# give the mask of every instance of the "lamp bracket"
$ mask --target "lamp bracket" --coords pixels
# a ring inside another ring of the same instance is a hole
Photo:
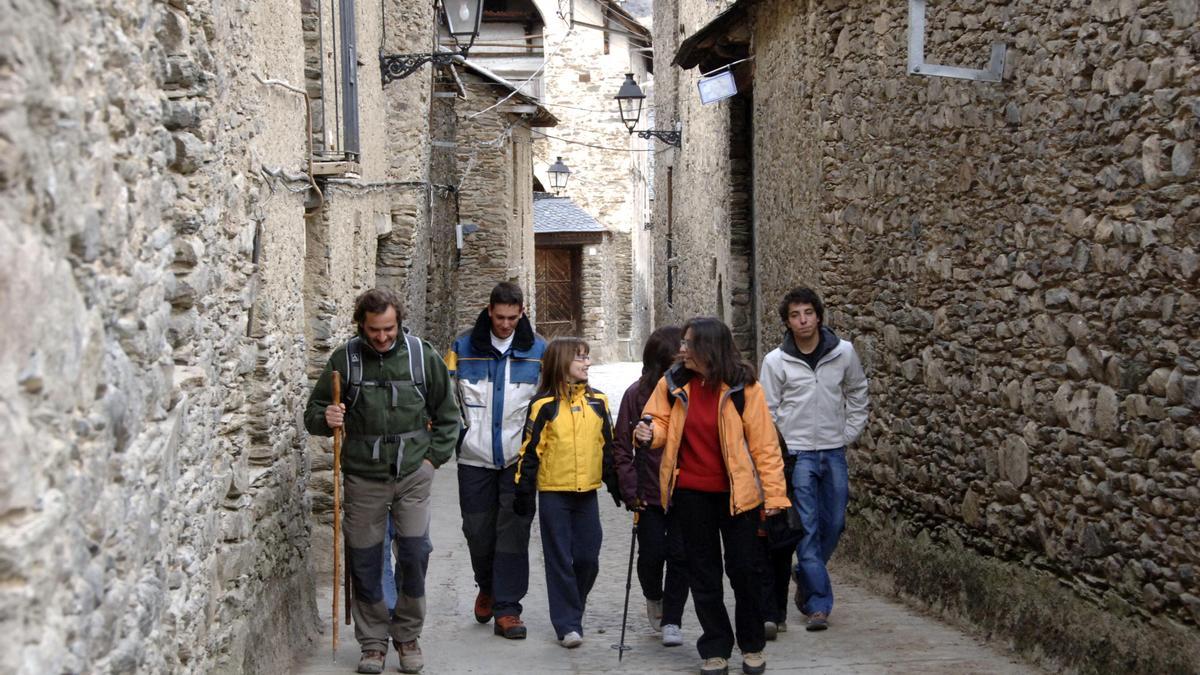
[[[680,131],[676,130],[660,130],[649,129],[633,131],[630,133],[636,133],[639,138],[646,139],[654,138],[662,142],[673,146],[677,148],[681,148],[682,137]]]
[[[441,52],[437,53],[380,55],[380,68],[383,86],[393,81],[403,79],[414,73],[425,64],[430,62],[437,66],[443,66],[453,64],[463,56],[453,52]]]
[[[992,43],[988,68],[982,70],[925,63],[924,58],[926,23],[926,0],[909,0],[908,71],[909,75],[916,75],[936,77],[946,77],[986,82],[1000,82],[1003,76],[1006,47],[1004,43]]]

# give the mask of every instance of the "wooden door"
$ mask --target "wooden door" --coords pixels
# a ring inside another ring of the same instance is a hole
[[[537,315],[536,330],[547,339],[558,336],[578,336],[580,332],[581,305],[579,280],[580,262],[580,247],[565,247],[561,248],[537,248],[535,254],[535,268]]]

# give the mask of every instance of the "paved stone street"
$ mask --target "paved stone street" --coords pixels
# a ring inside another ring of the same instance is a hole
[[[583,647],[568,651],[557,644],[548,618],[540,540],[536,518],[531,539],[531,579],[523,617],[530,631],[525,641],[508,641],[492,635],[492,626],[476,624],[471,612],[476,591],[458,513],[454,463],[439,469],[434,489],[433,549],[428,580],[428,616],[421,643],[426,657],[425,673],[637,673],[696,672],[700,663],[694,645],[700,632],[689,602],[684,621],[685,646],[664,649],[649,628],[636,578],[631,593],[627,641],[632,647],[619,665],[614,645],[619,641],[625,581],[631,535],[631,518],[602,492],[601,513],[604,531],[600,576],[589,599]],[[796,623],[766,647],[769,671],[860,673],[1028,673],[1037,671],[971,637],[856,586],[841,574],[835,574],[837,602],[830,631],[808,634]],[[359,654],[351,626],[342,626],[336,663],[331,661],[329,635],[330,593],[327,586],[317,595],[325,631],[300,672],[307,675],[352,673]],[[622,363],[592,368],[592,384],[609,395],[615,411],[624,388],[640,373],[640,363]],[[388,672],[395,672],[399,662],[394,651],[388,654]],[[739,672],[741,658],[735,652],[730,672]]]

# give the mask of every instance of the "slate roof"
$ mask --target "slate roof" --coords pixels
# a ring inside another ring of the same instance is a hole
[[[555,197],[547,193],[535,193],[533,205],[534,234],[569,232],[605,232],[606,228],[567,197]]]

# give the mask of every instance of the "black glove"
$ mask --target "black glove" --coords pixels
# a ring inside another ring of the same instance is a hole
[[[535,515],[536,511],[536,494],[532,493],[517,493],[514,498],[513,506],[513,510],[516,515],[524,517],[531,517]]]

